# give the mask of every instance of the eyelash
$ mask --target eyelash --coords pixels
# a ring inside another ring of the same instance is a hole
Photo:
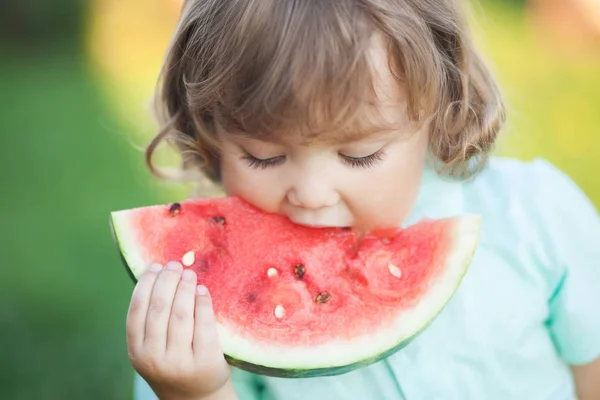
[[[351,157],[340,154],[340,156],[344,162],[354,168],[369,168],[382,161],[384,156],[383,150],[380,150],[368,156],[358,158],[354,157]],[[266,159],[260,159],[255,157],[249,153],[246,152],[242,157],[248,163],[249,167],[254,168],[266,169],[267,168],[276,166],[285,160],[285,156],[279,156]]]
[[[369,168],[382,161],[384,156],[383,150],[380,150],[368,156],[358,158],[346,156],[340,154],[340,157],[348,164],[352,167],[359,168]]]
[[[264,169],[275,166],[283,161],[284,161],[285,157],[283,156],[274,157],[266,159],[260,159],[255,157],[249,153],[246,152],[242,158],[247,161],[249,166],[252,168],[257,168]]]

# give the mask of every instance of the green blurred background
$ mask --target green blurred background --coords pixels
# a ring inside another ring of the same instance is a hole
[[[133,373],[128,362],[124,336],[124,319],[133,285],[122,266],[108,228],[109,211],[168,201],[185,195],[185,188],[158,182],[147,173],[140,149],[152,135],[154,126],[145,108],[180,5],[178,0],[13,1],[0,5],[0,125],[2,142],[0,164],[4,194],[0,200],[3,263],[0,281],[0,337],[1,349],[0,397],[6,399],[130,399]],[[585,10],[582,0],[548,0],[526,1],[488,0],[477,3],[473,20],[477,25],[476,38],[495,67],[510,107],[509,123],[499,143],[498,153],[528,159],[542,155],[570,174],[596,204],[600,206],[600,158],[600,2]]]

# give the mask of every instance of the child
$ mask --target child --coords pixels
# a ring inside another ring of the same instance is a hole
[[[437,218],[466,213],[479,213],[483,222],[480,243],[470,269],[454,298],[427,330],[405,349],[376,364],[340,376],[305,379],[273,379],[229,368],[221,351],[213,320],[210,296],[204,286],[196,286],[196,275],[176,262],[151,267],[136,284],[127,320],[127,339],[130,359],[137,372],[136,399],[358,399],[500,399],[533,400],[600,399],[600,222],[596,210],[571,180],[545,161],[522,162],[488,157],[504,119],[504,105],[493,77],[471,42],[459,0],[245,0],[187,0],[164,66],[160,96],[162,130],[148,148],[147,159],[152,170],[151,155],[161,140],[170,139],[184,157],[186,170],[201,171],[230,194],[239,195],[263,210],[288,216],[295,223],[313,226],[352,226],[360,230],[385,225],[409,225],[424,217]]]

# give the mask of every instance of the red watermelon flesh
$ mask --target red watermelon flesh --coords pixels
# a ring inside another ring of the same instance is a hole
[[[287,377],[329,375],[345,372],[374,362],[403,347],[438,314],[456,290],[469,264],[476,245],[479,227],[479,217],[467,215],[444,219],[422,221],[405,229],[391,228],[368,232],[360,238],[355,230],[336,228],[313,228],[296,225],[284,217],[262,212],[237,197],[186,200],[180,203],[145,207],[112,213],[112,224],[120,250],[133,277],[137,279],[151,263],[177,260],[198,273],[198,281],[210,290],[223,349],[230,362],[247,370],[268,375]]]

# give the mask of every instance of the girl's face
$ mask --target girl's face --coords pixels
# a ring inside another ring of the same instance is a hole
[[[417,197],[427,150],[427,139],[426,128],[416,132],[410,132],[402,94],[387,68],[386,55],[376,44],[373,49],[373,62],[376,73],[374,85],[381,101],[377,106],[379,115],[388,123],[392,122],[398,128],[375,135],[369,135],[351,140],[334,140],[330,137],[318,138],[310,142],[303,142],[300,137],[289,136],[277,141],[262,141],[250,136],[242,136],[220,131],[219,136],[221,144],[221,170],[224,188],[229,195],[237,195],[264,211],[281,214],[298,224],[319,227],[353,227],[361,231],[382,226],[399,226],[409,214]]]

